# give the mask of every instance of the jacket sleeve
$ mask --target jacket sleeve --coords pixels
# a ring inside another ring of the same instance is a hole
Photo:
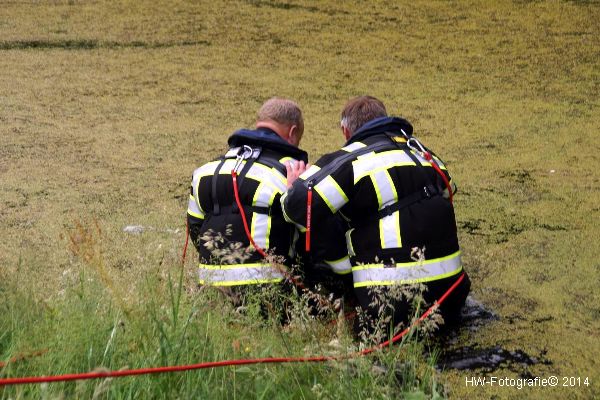
[[[190,236],[197,250],[199,245],[198,238],[205,216],[205,214],[199,203],[197,190],[198,186],[198,179],[194,176],[192,180],[188,203],[187,216],[187,225]]]
[[[323,157],[301,175],[287,192],[281,197],[281,201],[284,217],[287,221],[296,225],[302,233],[306,231],[307,201],[309,187],[312,187],[311,224],[312,229],[319,230],[327,228],[319,225],[320,221],[326,221],[340,210],[349,200],[353,194],[354,187],[352,167],[350,163],[344,164],[326,174],[321,173],[321,168],[329,168],[328,164],[337,157],[339,152],[335,152]]]
[[[445,164],[436,154],[430,151],[432,150],[427,149],[431,153],[434,160],[440,168],[441,170],[445,175],[448,180],[453,196],[457,191],[457,187],[450,174]],[[448,188],[445,188],[443,192],[443,196],[446,198],[449,198]]]

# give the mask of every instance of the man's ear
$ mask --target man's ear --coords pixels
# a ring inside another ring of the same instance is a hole
[[[299,130],[297,125],[291,125],[288,132],[288,143],[289,143],[295,146],[298,146],[300,142],[301,136],[300,130]]]
[[[348,128],[346,126],[342,126],[342,128],[343,134],[346,140],[349,140],[352,135]]]

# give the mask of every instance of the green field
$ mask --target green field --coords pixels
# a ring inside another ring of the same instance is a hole
[[[391,366],[385,374],[372,372],[372,359],[322,365],[257,366],[118,380],[1,388],[0,398],[395,398],[407,389],[417,396],[469,398],[600,398],[600,158],[600,3],[593,1],[420,1],[414,2],[254,1],[204,2],[176,1],[0,1],[0,361],[20,358],[0,370],[2,377],[155,366],[244,357],[321,354],[335,333],[314,322],[284,331],[224,312],[218,301],[199,293],[194,281],[194,250],[188,257],[179,286],[179,261],[185,237],[185,214],[189,181],[193,169],[224,151],[227,136],[239,127],[252,127],[257,108],[273,95],[295,98],[304,110],[306,129],[302,145],[312,161],[343,144],[338,115],[347,98],[367,93],[383,100],[389,112],[412,121],[417,136],[445,160],[459,188],[455,203],[465,266],[473,281],[473,295],[499,316],[498,320],[460,337],[460,345],[521,350],[542,361],[525,369],[530,376],[582,377],[582,386],[553,388],[468,387],[465,377],[487,375],[480,371],[432,371],[413,344],[380,357]],[[421,385],[406,387],[394,380],[393,365],[414,356]],[[486,376],[515,377],[520,373],[506,366]],[[122,232],[126,225],[141,225],[146,229],[139,236]],[[44,354],[22,359],[39,350]]]

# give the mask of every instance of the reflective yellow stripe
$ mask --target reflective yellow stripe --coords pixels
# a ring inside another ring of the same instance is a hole
[[[411,268],[420,266],[424,266],[454,259],[458,257],[460,258],[461,250],[456,251],[456,252],[446,256],[438,258],[420,261],[409,262],[405,263],[396,263],[394,268]],[[369,269],[377,269],[382,268],[382,264],[364,264],[355,266],[351,269],[354,271]]]
[[[192,211],[188,208],[187,213],[192,216],[199,219],[204,219],[205,216],[202,214],[196,213]]]
[[[331,261],[325,260],[325,264],[326,262],[332,269],[336,274],[344,275],[352,272],[352,268],[349,257],[345,256],[337,260]]]
[[[291,219],[287,213],[286,214],[285,205],[285,201],[287,197],[288,193],[286,192],[281,196],[280,200],[282,211],[283,216],[285,220],[289,223],[293,224],[297,227],[299,231],[303,233],[306,232],[306,227],[303,225]]]
[[[254,263],[249,264],[217,265],[199,264],[198,274],[199,282],[203,284],[215,286],[223,286],[240,285],[278,282],[284,279],[283,271],[279,270],[280,266],[275,267],[268,264]]]
[[[354,287],[359,287],[379,285],[404,284],[433,281],[445,278],[459,273],[462,269],[460,258],[460,250],[450,255],[435,259],[420,262],[400,263],[393,266],[387,266],[383,264],[373,264],[357,266],[352,268],[353,275]]]
[[[373,174],[379,171],[387,170],[393,167],[404,166],[415,166],[414,162],[404,151],[398,150],[392,150],[379,153],[370,153],[352,162],[354,177],[354,183],[356,183],[366,176]]]
[[[257,263],[235,264],[230,265],[226,264],[222,265],[214,264],[208,264],[198,263],[198,267],[202,269],[213,270],[239,269],[240,268],[272,268],[271,264],[263,263]]]
[[[390,204],[397,202],[398,198],[397,192],[390,175],[387,170],[379,170],[370,175],[371,180],[375,190],[378,201],[379,210]]]
[[[337,212],[342,206],[348,202],[348,198],[339,185],[331,176],[328,176],[320,182],[314,186],[314,189],[320,196],[325,202],[333,213]]]
[[[253,212],[252,216],[251,231],[251,235],[257,246],[263,249],[269,249],[269,236],[271,224],[271,219],[268,215],[259,213]]]
[[[247,178],[269,185],[281,193],[287,189],[287,178],[276,169],[264,165],[259,162],[254,162],[246,175]],[[227,159],[223,164],[219,171],[219,175],[230,175],[236,164],[236,159]],[[203,168],[210,164],[214,164],[211,170],[205,171],[200,177],[208,175],[213,175],[216,167],[218,163],[214,162],[206,165]],[[239,171],[242,169],[247,161],[242,161],[239,167]]]
[[[252,202],[252,206],[269,207],[272,205],[274,199],[279,192],[279,191],[271,186],[261,182],[257,188],[254,195]]]
[[[400,232],[400,220],[399,222],[400,214],[398,210],[390,215],[384,217],[379,220],[379,230],[381,246],[382,249],[395,248],[401,248],[402,244]]]
[[[417,153],[411,150],[411,152],[418,160],[422,166],[426,167],[430,167],[432,166],[430,162]],[[438,158],[434,156],[432,156],[437,163],[441,170],[446,170],[446,168],[442,161]]]
[[[192,216],[196,218],[203,219],[205,216],[204,212],[199,208],[197,203],[194,197],[190,195],[188,202],[188,206],[187,213]]]
[[[367,146],[363,143],[359,142],[355,142],[351,144],[342,148],[341,150],[343,150],[347,152],[351,152],[358,149],[365,147]]]
[[[311,165],[308,169],[299,176],[299,178],[303,180],[307,180],[309,177],[313,175],[321,169],[321,168],[315,165]]]
[[[384,286],[406,284],[411,284],[429,282],[439,280],[450,277],[459,273],[462,271],[462,267],[454,271],[451,271],[447,273],[431,277],[427,277],[414,279],[399,280],[377,281],[373,281],[354,283],[354,287],[357,288],[371,286]]]
[[[200,279],[198,283],[204,285],[217,286],[231,286],[246,285],[257,284],[276,283],[281,282],[284,278],[275,278],[273,279],[255,279],[251,280],[229,281],[213,282]]]

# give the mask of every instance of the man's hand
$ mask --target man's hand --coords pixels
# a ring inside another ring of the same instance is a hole
[[[290,188],[299,176],[311,166],[303,161],[289,161],[285,163],[287,174],[287,187]]]

